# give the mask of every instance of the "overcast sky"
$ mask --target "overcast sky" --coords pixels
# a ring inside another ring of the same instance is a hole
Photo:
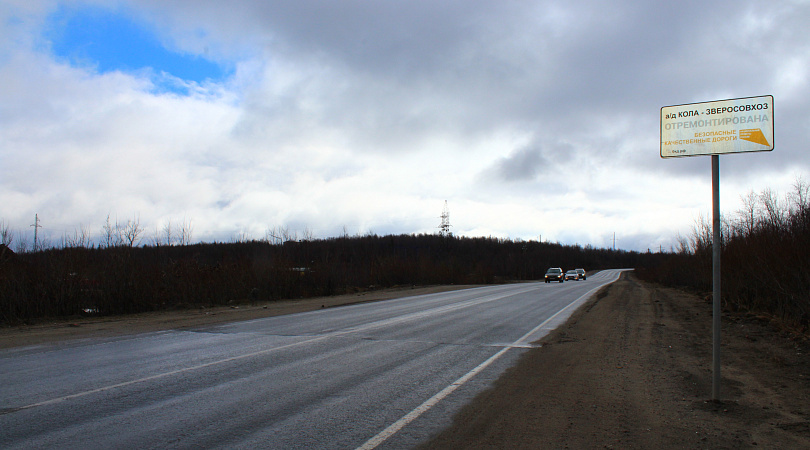
[[[662,106],[766,95],[774,95],[774,151],[721,156],[721,208],[730,215],[741,207],[741,196],[768,188],[786,196],[797,178],[810,179],[810,25],[810,4],[806,1],[369,1],[242,1],[188,0],[74,1],[4,0],[0,3],[0,222],[31,240],[35,213],[52,244],[84,227],[98,243],[104,221],[140,220],[145,244],[169,224],[192,223],[194,241],[228,241],[240,237],[264,238],[268,229],[283,227],[318,238],[362,234],[436,233],[446,200],[453,233],[609,247],[631,250],[668,249],[711,209],[711,157],[660,158],[659,115]]]

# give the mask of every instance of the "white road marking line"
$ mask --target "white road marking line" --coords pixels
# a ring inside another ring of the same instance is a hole
[[[395,318],[374,322],[361,326],[326,334],[290,344],[232,357],[154,375],[59,397],[18,407],[11,407],[0,410],[0,415],[52,404],[101,392],[170,376],[264,354],[334,337],[358,332],[388,324],[423,317],[428,312],[418,312]],[[582,296],[561,310],[512,344],[504,348],[483,363],[427,401],[411,413],[406,418],[435,398],[434,402],[385,437],[372,447],[366,447],[367,442],[362,448],[373,448],[419,416],[466,382],[476,374],[498,359],[507,351],[512,348],[525,348],[529,344],[522,342],[562,312],[584,297]],[[492,301],[509,296],[527,292],[537,288],[533,287],[519,292],[513,292],[507,295],[497,294],[484,297],[471,302],[462,302],[433,309],[430,313],[443,312],[458,309]],[[379,436],[405,419],[405,417],[379,434]],[[589,295],[599,288],[594,288],[585,295]]]
[[[572,306],[579,303],[584,299],[589,297],[605,284],[603,284],[589,291],[563,308],[517,340],[511,345],[504,348],[483,362],[466,374],[442,390],[394,423],[392,424],[357,448],[357,450],[372,450],[423,414],[464,384],[477,374],[496,361],[508,351],[512,348],[524,345],[526,339]],[[614,279],[605,283],[606,284],[616,280]],[[618,278],[618,271],[615,277]]]
[[[137,379],[80,392],[27,405],[19,407],[14,407],[8,408],[2,412],[0,414],[19,411],[36,407],[48,405],[105,391],[128,386],[190,371],[196,370],[221,364],[247,358],[269,353],[280,350],[325,339],[335,334],[329,334],[281,346],[241,355],[214,361],[198,365],[175,370]]]
[[[517,347],[531,345],[524,341],[544,327],[558,316],[573,306],[578,306],[604,286],[603,284],[592,289],[569,304],[547,319],[539,325],[527,333],[522,337],[513,343],[512,346]],[[605,283],[606,284],[616,280],[613,280]]]
[[[265,354],[334,337],[356,333],[383,326],[420,318],[436,314],[469,307],[483,303],[499,300],[505,297],[527,292],[537,288],[533,287],[516,292],[511,290],[508,294],[499,293],[479,298],[472,301],[465,301],[402,316],[373,322],[363,325],[325,334],[301,341],[281,346],[218,360],[198,365],[175,370],[137,379],[101,387],[18,407],[11,407],[0,410],[0,415],[52,404],[101,392],[167,377],[173,375],[200,369],[238,360]]]
[[[409,413],[360,446],[357,450],[370,450],[375,448],[410,423],[434,406],[464,384],[475,375],[497,360],[511,348],[507,347],[501,350],[491,357],[426,401]]]

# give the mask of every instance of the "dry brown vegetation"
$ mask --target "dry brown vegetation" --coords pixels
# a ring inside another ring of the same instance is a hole
[[[45,317],[62,317],[80,314],[109,315],[248,302],[336,295],[394,286],[468,284],[483,284],[540,279],[548,266],[584,267],[590,270],[613,267],[632,267],[646,264],[655,255],[539,242],[489,238],[464,238],[434,235],[412,235],[384,236],[363,236],[283,242],[259,241],[178,245],[137,246],[134,239],[112,240],[98,247],[75,245],[15,254],[5,246],[0,253],[0,324],[27,323]]]
[[[792,193],[782,199],[769,188],[758,194],[752,192],[743,198],[744,207],[734,215],[724,218],[722,228],[721,284],[723,305],[726,309],[743,312],[775,320],[796,332],[807,334],[810,317],[810,229],[810,185],[797,179]],[[637,270],[640,278],[703,293],[712,292],[712,232],[710,222],[701,219],[694,228],[691,238],[682,238],[679,251],[657,261],[655,265]]]
[[[489,238],[469,238],[435,235],[346,236],[326,239],[267,239],[259,241],[243,239],[239,242],[188,244],[191,223],[164,230],[165,239],[155,239],[151,246],[136,245],[142,230],[137,219],[113,225],[108,218],[102,245],[91,246],[86,229],[64,239],[61,248],[40,249],[20,244],[16,254],[9,248],[12,234],[0,221],[0,324],[27,323],[45,317],[62,317],[82,314],[111,315],[246,302],[330,296],[396,286],[500,283],[541,278],[547,266],[584,267],[590,270],[633,266],[642,279],[691,290],[706,295],[711,292],[712,234],[708,220],[698,220],[690,238],[681,238],[677,252],[652,254],[562,245],[555,243]],[[744,209],[723,220],[722,275],[723,304],[726,309],[772,318],[800,333],[807,333],[810,319],[810,198],[810,186],[799,179],[793,192],[782,200],[771,189],[744,197]]]

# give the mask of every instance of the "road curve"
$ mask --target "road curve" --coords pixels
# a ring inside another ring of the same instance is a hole
[[[5,448],[336,448],[407,448],[418,444],[448,425],[454,413],[511,365],[532,343],[560,324],[601,287],[616,280],[621,270],[604,270],[584,281],[498,285],[377,302],[181,331],[166,331],[100,340],[79,340],[50,345],[0,350],[0,447]]]

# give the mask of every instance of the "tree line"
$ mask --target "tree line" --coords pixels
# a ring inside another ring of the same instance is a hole
[[[96,247],[76,245],[19,253],[0,243],[0,324],[26,323],[40,318],[93,314],[113,315],[150,311],[334,295],[398,286],[452,284],[487,284],[541,279],[548,267],[597,269],[645,265],[657,255],[546,242],[514,240],[488,237],[475,238],[421,234],[417,235],[374,235],[298,240],[272,239],[178,245],[131,245],[127,239]]]
[[[451,284],[487,284],[541,279],[547,267],[598,269],[624,267],[635,268],[640,278],[709,295],[712,290],[712,231],[709,219],[698,219],[689,236],[678,236],[679,247],[670,253],[641,253],[545,242],[515,240],[486,237],[475,238],[433,235],[348,236],[315,240],[308,231],[302,238],[285,228],[273,228],[261,241],[242,236],[229,243],[189,243],[191,231],[190,221],[156,231],[152,244],[136,245],[143,230],[137,220],[112,224],[108,217],[102,244],[93,247],[85,230],[64,241],[62,247],[36,250],[23,245],[21,253],[11,250],[12,233],[0,222],[0,324],[24,323],[42,318],[91,314],[109,315],[171,309],[335,295],[396,286]],[[741,210],[722,219],[722,303],[726,309],[765,315],[807,333],[810,322],[810,185],[797,179],[792,192],[783,198],[770,189],[744,196]]]
[[[792,192],[782,198],[770,188],[759,193],[751,192],[742,198],[743,207],[735,213],[723,218],[721,228],[721,280],[722,302],[724,308],[773,318],[798,331],[807,333],[810,325],[810,185],[799,178],[794,184]],[[680,237],[677,252],[668,255],[637,271],[642,278],[703,293],[712,292],[712,226],[708,219],[698,219],[689,237]]]

